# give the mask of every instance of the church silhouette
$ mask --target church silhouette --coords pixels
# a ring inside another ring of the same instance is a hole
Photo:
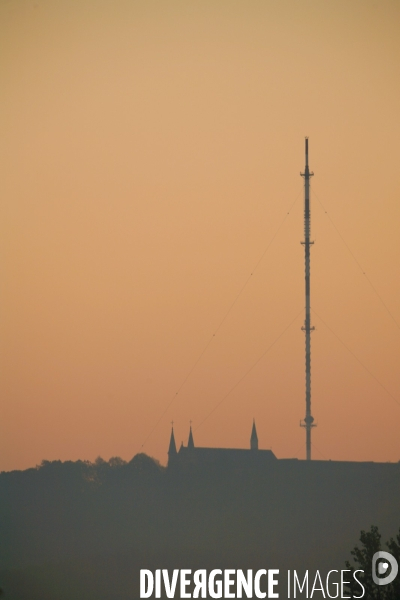
[[[191,467],[224,468],[248,467],[254,465],[260,465],[278,460],[271,450],[259,449],[257,432],[255,422],[253,419],[249,449],[213,448],[195,446],[193,436],[192,427],[190,427],[187,446],[181,445],[178,451],[176,445],[173,426],[172,425],[168,454],[168,469],[178,469]]]

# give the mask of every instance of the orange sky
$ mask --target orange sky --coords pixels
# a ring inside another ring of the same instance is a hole
[[[0,470],[27,468],[46,460],[130,458],[142,448],[165,463],[172,418],[178,442],[186,439],[191,418],[197,445],[248,447],[252,420],[255,416],[261,447],[272,448],[278,457],[305,457],[305,435],[298,422],[304,417],[304,292],[302,235],[304,136],[310,137],[310,165],[315,174],[312,183],[312,320],[317,329],[312,338],[312,407],[318,427],[313,431],[313,457],[346,460],[398,461],[400,457],[400,329],[386,310],[400,323],[399,233],[400,219],[400,77],[400,5],[398,1],[340,0],[153,1],[149,0],[3,0],[0,5],[1,232],[1,375]],[[291,323],[290,327],[216,410],[209,414]],[[252,271],[253,275],[218,331],[218,327]],[[332,220],[362,268],[355,261],[332,224]],[[181,386],[209,341],[207,350]]]

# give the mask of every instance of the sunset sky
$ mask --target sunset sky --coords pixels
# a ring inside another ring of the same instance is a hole
[[[142,450],[165,463],[172,419],[177,441],[186,443],[190,419],[193,423],[195,445],[249,448],[252,419],[256,418],[260,447],[271,448],[278,457],[305,457],[305,431],[298,426],[305,413],[304,302],[303,199],[304,137],[309,135],[313,248],[311,256],[312,355],[312,411],[318,426],[313,432],[314,459],[400,461],[400,110],[400,2],[385,0],[194,0],[1,0],[0,5],[1,204],[0,225],[0,328],[1,356],[0,470],[25,469],[46,460],[108,459],[116,455],[128,460]]]

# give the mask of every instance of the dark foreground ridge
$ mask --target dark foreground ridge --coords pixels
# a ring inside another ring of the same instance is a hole
[[[182,461],[181,468],[166,468],[144,454],[138,454],[128,463],[118,459],[94,462],[44,462],[37,468],[0,474],[0,585],[4,590],[4,598],[40,600],[72,598],[84,600],[110,598],[117,600],[139,597],[139,568],[221,568],[342,569],[361,530],[376,524],[386,539],[399,529],[400,464],[321,461],[279,460],[272,455],[268,460],[226,461]],[[250,449],[242,456],[253,457]]]

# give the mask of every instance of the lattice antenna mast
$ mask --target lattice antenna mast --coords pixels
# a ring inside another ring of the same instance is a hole
[[[306,408],[305,418],[301,425],[306,431],[306,459],[311,461],[311,431],[314,426],[315,428],[314,419],[311,414],[311,333],[315,328],[311,326],[310,305],[310,247],[314,244],[310,240],[310,179],[314,174],[309,171],[308,158],[308,138],[305,138],[305,173],[300,173],[303,178],[305,183],[304,187],[305,191],[304,200],[304,242],[300,242],[304,245],[305,253],[305,323],[302,329],[305,333],[305,356],[306,378],[305,392]]]

